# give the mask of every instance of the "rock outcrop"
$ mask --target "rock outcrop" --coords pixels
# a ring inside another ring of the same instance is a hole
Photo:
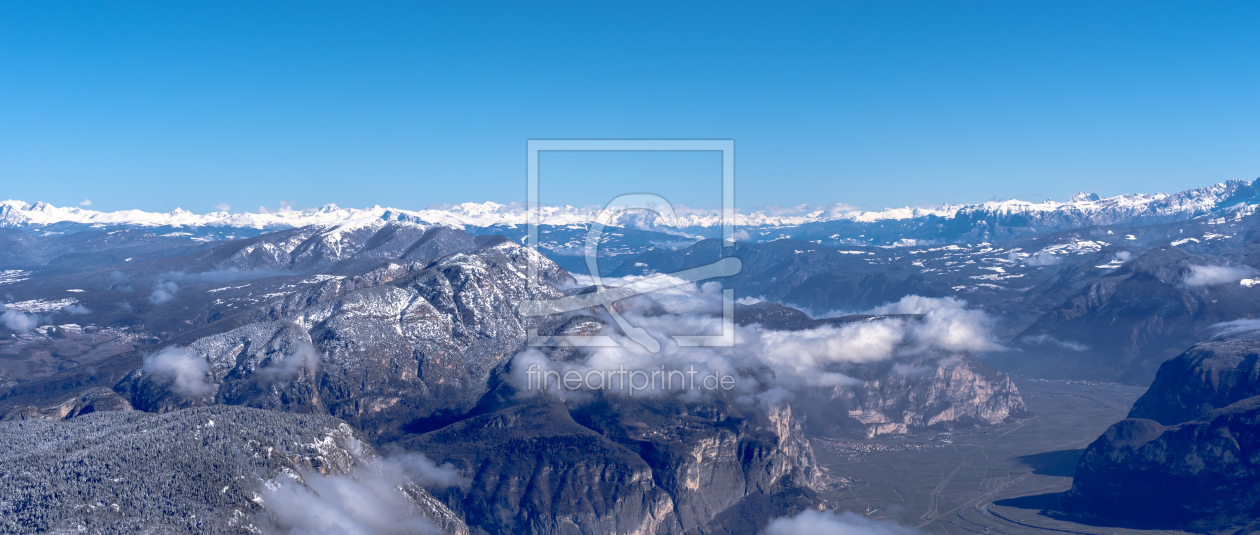
[[[1063,497],[1063,505],[1070,511],[1160,527],[1204,531],[1235,530],[1260,517],[1260,393],[1257,389],[1257,362],[1260,341],[1225,339],[1198,344],[1178,357],[1163,364],[1152,387],[1137,402],[1128,418],[1114,425],[1087,448],[1078,465],[1072,489]]]
[[[1154,420],[1168,426],[1192,420],[1211,411],[1250,397],[1260,395],[1260,341],[1228,338],[1197,344],[1181,355],[1162,364],[1148,392],[1135,403],[1128,417]]]
[[[824,487],[827,477],[816,467],[812,449],[786,403],[765,407],[718,398],[686,401],[675,396],[644,400],[596,392],[592,399],[564,402],[543,393],[435,430],[397,443],[407,449],[425,452],[437,462],[449,462],[474,478],[470,488],[441,490],[437,495],[463,515],[471,527],[490,533],[646,533],[659,534],[704,533],[720,514],[761,502],[787,503],[799,509],[816,503],[813,491]],[[513,397],[516,393],[501,392],[500,400]]]
[[[34,419],[68,419],[96,412],[128,411],[133,409],[132,405],[122,396],[107,388],[98,387],[89,389],[62,403],[49,407],[42,408],[31,405],[11,408],[0,420],[1,421],[27,420]]]
[[[1199,532],[1237,529],[1260,517],[1260,398],[1253,397],[1210,412],[1195,420],[1169,427],[1148,419],[1126,419],[1114,425],[1089,447],[1079,461],[1072,488],[1061,500],[1070,512],[1089,514],[1167,529],[1177,528]]]
[[[927,358],[843,366],[839,370],[858,382],[826,388],[810,388],[798,394],[794,405],[804,413],[810,432],[821,435],[861,438],[909,434],[932,430],[946,430],[989,426],[1032,416],[1012,380],[1005,374],[969,355],[960,354],[947,357]]]

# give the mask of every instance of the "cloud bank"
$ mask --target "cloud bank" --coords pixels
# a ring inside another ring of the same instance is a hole
[[[183,397],[191,398],[204,396],[214,392],[215,388],[206,382],[206,375],[209,371],[209,363],[204,359],[191,355],[181,348],[171,346],[145,358],[143,364],[143,369],[145,373],[171,380],[169,390]]]
[[[156,305],[165,303],[174,300],[180,288],[178,284],[174,282],[169,281],[156,284],[152,288],[152,292],[147,300]]]
[[[290,380],[300,375],[303,370],[307,370],[313,375],[317,373],[320,365],[320,355],[313,345],[308,343],[303,343],[298,346],[294,353],[285,357],[275,364],[258,369],[254,372],[253,376],[258,382],[266,384]]]
[[[389,463],[412,481],[419,485],[428,489],[442,489],[452,487],[458,487],[466,490],[471,484],[471,478],[463,475],[452,463],[447,462],[439,466],[433,461],[422,454],[414,452],[403,452],[387,457],[384,462]]]
[[[7,328],[14,331],[24,333],[29,332],[37,327],[43,318],[35,314],[28,314],[14,310],[8,310],[0,314],[0,322]]]
[[[722,293],[716,282],[703,285],[683,284],[672,289],[640,295],[617,302],[619,311],[628,323],[645,330],[661,343],[660,353],[654,353],[624,336],[609,317],[602,318],[610,327],[603,333],[621,342],[620,347],[576,348],[578,357],[555,362],[538,349],[527,350],[514,357],[511,379],[518,390],[538,390],[538,371],[582,375],[620,369],[670,372],[695,368],[697,377],[730,375],[738,378],[753,370],[770,368],[779,387],[854,385],[857,381],[841,373],[843,365],[885,361],[899,357],[944,356],[967,351],[987,351],[1001,348],[991,335],[992,321],[983,311],[968,309],[965,301],[954,298],[927,298],[913,295],[869,311],[870,315],[898,315],[795,331],[774,331],[758,325],[736,326],[734,347],[681,347],[670,335],[718,334],[721,330]],[[752,395],[764,387],[756,380],[739,380],[734,393]],[[655,392],[631,392],[619,381],[596,388],[632,395],[651,395]],[[623,285],[635,278],[608,281],[608,285]],[[599,375],[581,385],[604,383]],[[671,385],[656,391],[678,390]]]
[[[1254,274],[1256,270],[1248,268],[1239,268],[1224,266],[1191,266],[1191,272],[1183,282],[1188,286],[1206,286],[1235,283]]]
[[[848,511],[838,514],[829,511],[823,512],[810,509],[792,517],[785,517],[772,520],[764,531],[764,535],[922,535],[922,532],[914,528],[890,522],[873,520]]]
[[[424,519],[405,490],[411,482],[400,469],[398,463],[382,459],[374,459],[357,468],[351,475],[324,475],[312,470],[299,475],[282,475],[264,487],[261,493],[264,508],[268,515],[264,524],[273,529],[267,531],[297,535],[335,534],[340,535],[437,534],[442,532]]]
[[[1050,253],[1044,251],[1040,251],[1022,260],[1025,265],[1030,266],[1037,267],[1055,265],[1061,262],[1063,259]]]
[[[1246,318],[1215,324],[1211,328],[1217,331],[1217,336],[1234,336],[1255,334],[1260,332],[1260,319],[1249,319]]]
[[[212,270],[193,274],[177,271],[165,272],[158,276],[159,279],[183,284],[204,283],[220,283],[263,278],[290,274],[281,271],[273,270],[242,270],[235,268]]]

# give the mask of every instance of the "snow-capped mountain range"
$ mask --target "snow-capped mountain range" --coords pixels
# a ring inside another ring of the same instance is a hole
[[[1169,222],[1242,211],[1253,212],[1259,202],[1257,183],[1235,180],[1172,194],[1129,194],[1106,198],[1080,192],[1065,202],[1048,201],[1035,203],[1013,200],[929,207],[887,208],[881,211],[853,211],[842,205],[805,205],[788,209],[761,209],[736,214],[740,240],[763,241],[789,237],[822,243],[859,245],[904,244],[990,239],[1093,225],[1137,225]],[[0,228],[18,228],[42,234],[62,234],[91,229],[120,228],[149,228],[169,234],[211,238],[255,235],[263,232],[314,225],[337,225],[368,220],[403,221],[463,229],[473,233],[522,233],[527,219],[524,204],[467,203],[410,210],[377,206],[363,209],[343,208],[330,204],[323,207],[265,213],[230,213],[226,211],[199,214],[177,208],[168,214],[129,210],[106,212],[11,200],[0,202]],[[720,211],[675,206],[675,220],[654,212],[625,212],[612,220],[618,227],[694,237],[716,237],[721,231]],[[553,228],[585,228],[599,214],[600,207],[545,206],[542,225]]]

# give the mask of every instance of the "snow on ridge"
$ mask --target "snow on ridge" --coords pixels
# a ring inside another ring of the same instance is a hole
[[[65,298],[63,299],[44,300],[42,299],[30,300],[12,303],[8,303],[2,306],[6,310],[13,310],[28,313],[42,313],[55,311],[78,304],[78,300],[73,298]]]
[[[492,202],[439,205],[419,210],[375,207],[362,209],[345,209],[332,204],[304,210],[283,209],[273,213],[230,213],[225,211],[197,214],[180,208],[168,213],[155,213],[136,210],[101,212],[75,207],[56,207],[42,202],[31,205],[20,200],[0,201],[0,227],[26,227],[70,223],[99,226],[179,227],[223,227],[268,230],[318,225],[349,228],[371,225],[370,221],[397,221],[457,228],[526,225],[525,206],[519,202],[506,205]],[[1039,203],[1012,200],[927,207],[886,208],[880,211],[860,211],[841,204],[827,206],[803,205],[793,212],[770,208],[736,214],[736,225],[754,227],[790,227],[810,223],[845,220],[860,223],[913,219],[932,216],[951,220],[960,214],[1098,217],[1110,222],[1138,216],[1198,216],[1223,207],[1219,205],[1240,189],[1257,184],[1237,180],[1173,194],[1129,194],[1106,198],[1080,193],[1063,203],[1050,200]],[[624,212],[612,222],[618,226],[658,230],[665,228],[713,228],[722,224],[719,210],[675,206],[676,222],[653,212]],[[543,206],[542,223],[556,226],[585,225],[594,220],[599,211],[599,207]]]

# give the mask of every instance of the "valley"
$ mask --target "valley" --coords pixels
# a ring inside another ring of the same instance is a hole
[[[838,509],[915,526],[927,532],[957,535],[972,533],[1023,533],[1154,534],[1166,531],[1078,523],[1042,513],[1042,507],[1057,508],[1057,494],[1069,490],[1076,464],[1084,448],[1113,423],[1124,417],[1146,388],[1085,381],[1044,381],[1016,378],[1016,384],[1034,417],[1015,423],[980,431],[957,431],[947,438],[926,436],[878,442],[892,449],[911,442],[930,446],[917,451],[873,452],[852,457],[835,453],[814,439],[818,462],[837,476],[862,480],[843,490],[820,494]]]

